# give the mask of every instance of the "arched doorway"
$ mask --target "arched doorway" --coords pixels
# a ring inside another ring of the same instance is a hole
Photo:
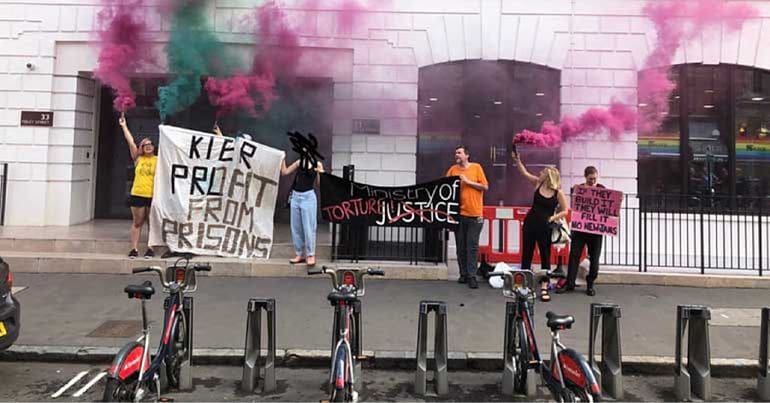
[[[545,120],[558,120],[560,103],[560,70],[538,65],[513,61],[493,61],[471,60],[426,66],[420,69],[418,88],[418,130],[417,181],[421,182],[443,176],[453,162],[454,148],[461,144],[470,148],[471,160],[482,164],[491,187],[485,194],[485,205],[530,205],[532,196],[532,188],[513,166],[510,156],[513,134],[524,129],[537,130]],[[536,172],[544,165],[559,166],[559,149],[539,149],[531,147],[518,147],[529,169]]]

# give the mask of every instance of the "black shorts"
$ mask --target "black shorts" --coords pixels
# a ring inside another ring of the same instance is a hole
[[[130,195],[127,200],[127,203],[129,207],[150,207],[152,202],[152,198],[147,198],[139,196]]]

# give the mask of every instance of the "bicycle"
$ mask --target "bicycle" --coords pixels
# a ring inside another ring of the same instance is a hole
[[[548,364],[541,359],[535,338],[533,322],[535,296],[531,289],[535,281],[534,272],[521,270],[501,273],[493,273],[492,276],[504,276],[503,296],[515,300],[512,315],[506,315],[504,350],[505,368],[506,372],[503,377],[503,392],[513,391],[530,395],[534,392],[534,383],[527,373],[532,370],[539,373],[541,380],[545,383],[555,400],[561,402],[597,402],[601,400],[601,389],[585,358],[576,351],[563,345],[559,338],[559,331],[570,329],[575,319],[569,315],[559,315],[550,311],[546,313],[547,325],[551,332],[551,349],[550,360]]]
[[[330,375],[329,380],[330,401],[339,402],[355,402],[358,398],[357,386],[360,382],[360,366],[359,359],[362,352],[362,342],[360,314],[361,310],[361,303],[359,298],[365,294],[364,281],[364,276],[368,275],[377,276],[385,276],[382,270],[369,268],[365,270],[355,269],[343,269],[337,270],[324,266],[319,269],[308,269],[308,275],[327,274],[331,278],[333,289],[327,298],[331,305],[335,308]]]
[[[139,285],[128,285],[124,290],[129,299],[139,299],[141,303],[142,323],[142,333],[140,337],[124,346],[117,354],[107,374],[107,380],[102,401],[141,401],[150,391],[160,397],[161,389],[167,386],[175,388],[179,386],[182,363],[189,359],[191,336],[188,332],[188,320],[184,308],[185,294],[197,291],[195,273],[201,271],[211,271],[209,264],[198,264],[190,265],[188,259],[180,258],[173,266],[167,267],[165,281],[162,269],[158,266],[134,268],[132,274],[156,272],[160,277],[163,290],[169,294],[164,311],[162,338],[154,358],[150,358],[150,328],[147,318],[146,303],[155,292],[152,282],[148,280]],[[182,260],[185,265],[179,265]]]

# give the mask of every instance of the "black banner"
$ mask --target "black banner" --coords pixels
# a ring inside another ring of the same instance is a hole
[[[441,227],[453,228],[458,223],[460,195],[460,177],[448,177],[433,181],[405,187],[380,187],[350,181],[324,172],[321,177],[321,205],[322,217],[328,221],[338,223],[356,223],[377,226]]]

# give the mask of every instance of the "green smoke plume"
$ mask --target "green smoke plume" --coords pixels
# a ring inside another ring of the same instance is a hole
[[[200,95],[202,87],[201,78],[209,75],[226,76],[232,72],[236,64],[234,59],[226,54],[224,45],[218,40],[206,20],[205,1],[201,0],[176,0],[171,32],[169,41],[166,48],[169,66],[169,71],[174,77],[173,81],[166,86],[159,88],[158,108],[160,112],[161,120],[165,121],[168,116],[185,109],[194,103]]]

